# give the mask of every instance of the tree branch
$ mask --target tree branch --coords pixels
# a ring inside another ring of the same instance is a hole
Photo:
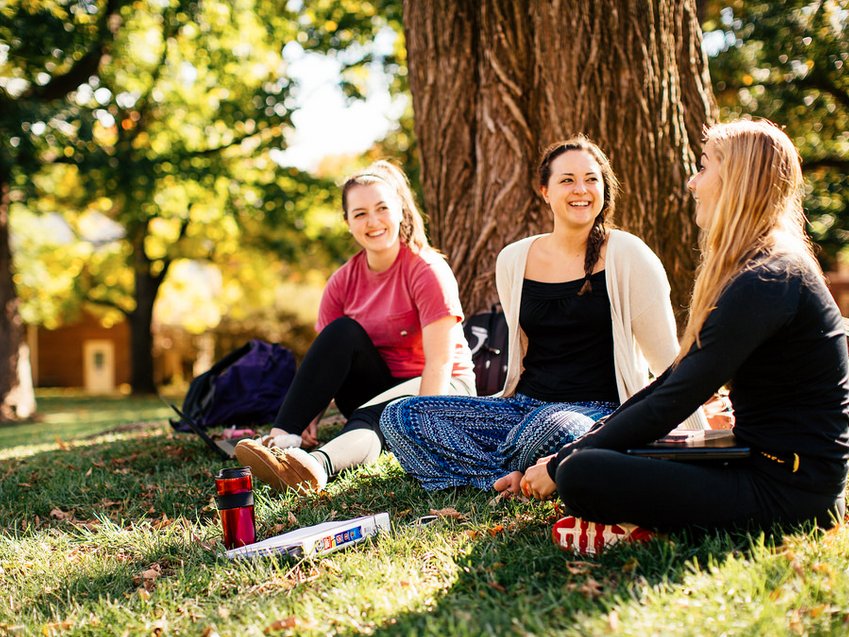
[[[844,173],[849,173],[849,158],[834,156],[811,159],[803,159],[803,168],[804,172],[810,172],[822,168],[834,168]]]
[[[64,74],[54,75],[48,83],[42,86],[32,85],[26,92],[22,94],[21,99],[29,99],[37,101],[48,101],[61,98],[74,90],[96,72],[109,45],[113,40],[117,29],[113,29],[111,25],[114,16],[118,16],[121,9],[124,5],[129,4],[133,0],[108,0],[98,24],[97,38],[92,48],[74,63]]]
[[[731,93],[733,94],[742,89],[749,89],[758,86],[768,90],[795,87],[803,89],[815,89],[823,93],[830,95],[840,104],[849,111],[849,93],[843,90],[835,84],[826,76],[817,74],[809,74],[808,76],[788,82],[782,81],[776,81],[758,82],[747,85],[726,82],[726,88],[720,93],[725,94]]]
[[[113,309],[118,311],[128,319],[131,313],[131,312],[122,307],[116,302],[106,299],[95,299],[85,295],[82,300],[84,302],[92,305],[96,305]]]
[[[181,159],[199,157],[203,157],[217,154],[258,136],[264,136],[261,143],[268,143],[282,134],[282,126],[273,126],[250,134],[246,133],[226,143],[216,147],[192,151],[182,151],[166,157],[157,158],[156,163],[174,162],[177,158]]]

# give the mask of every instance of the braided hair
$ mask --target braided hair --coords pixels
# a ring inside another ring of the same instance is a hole
[[[620,186],[609,160],[602,150],[583,134],[551,144],[543,151],[538,170],[539,183],[540,187],[547,186],[551,175],[551,165],[556,158],[570,151],[585,151],[599,164],[604,188],[602,207],[595,219],[588,236],[584,262],[585,281],[577,294],[581,295],[592,290],[590,278],[601,254],[601,249],[607,236],[607,227],[613,227],[612,219]]]

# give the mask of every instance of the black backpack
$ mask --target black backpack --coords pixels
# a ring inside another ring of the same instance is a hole
[[[508,329],[506,319],[499,303],[492,306],[490,311],[477,314],[470,317],[464,322],[464,332],[471,351],[476,379],[476,388],[479,396],[487,396],[500,392],[503,388],[507,373],[508,355]]]
[[[214,364],[211,369],[192,380],[183,403],[182,412],[199,427],[218,425],[233,425],[242,426],[267,424],[273,421],[294,378],[296,365],[294,356],[290,350],[279,345],[254,339],[243,346],[231,352]],[[172,427],[180,431],[188,431],[191,427],[181,419],[177,421],[171,420]]]

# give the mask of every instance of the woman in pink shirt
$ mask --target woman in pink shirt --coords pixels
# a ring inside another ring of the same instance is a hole
[[[378,423],[386,403],[403,395],[474,395],[475,383],[471,355],[462,331],[463,316],[456,281],[445,259],[430,246],[406,176],[397,166],[380,160],[347,180],[342,188],[342,205],[347,228],[362,249],[332,275],[322,296],[316,328],[318,336],[306,354],[268,436],[240,442],[236,448],[237,460],[252,469],[253,474],[276,489],[322,489],[330,476],[346,468],[374,461],[385,445]],[[316,423],[332,399],[348,421],[340,435],[308,454],[300,446],[317,446]]]

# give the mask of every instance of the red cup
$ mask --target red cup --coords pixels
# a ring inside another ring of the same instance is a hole
[[[222,469],[215,478],[217,495],[216,502],[221,519],[223,534],[223,542],[227,550],[254,543],[256,539],[255,534],[255,521],[251,471],[249,467]]]

